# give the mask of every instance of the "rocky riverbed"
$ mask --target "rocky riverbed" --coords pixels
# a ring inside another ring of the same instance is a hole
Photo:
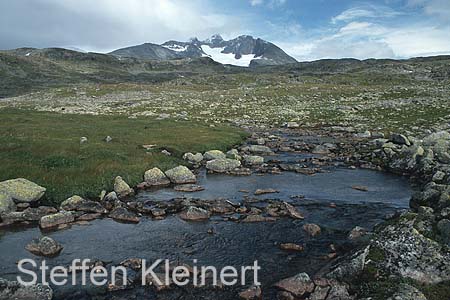
[[[100,199],[86,200],[75,196],[63,202],[58,212],[53,208],[39,207],[38,201],[17,201],[18,196],[4,196],[6,204],[2,215],[3,225],[0,247],[2,254],[0,276],[13,280],[17,272],[15,262],[24,257],[36,257],[27,250],[50,244],[31,241],[43,233],[58,243],[54,248],[56,257],[46,258],[50,265],[68,265],[73,258],[85,257],[108,267],[125,264],[133,275],[138,267],[130,268],[129,263],[144,259],[169,258],[173,263],[192,265],[194,259],[216,266],[249,264],[257,258],[261,263],[262,287],[224,287],[184,288],[151,286],[143,288],[138,286],[136,277],[126,286],[107,286],[103,288],[83,288],[53,287],[55,299],[178,299],[236,299],[243,290],[250,288],[239,296],[245,299],[259,299],[261,292],[264,299],[359,299],[366,297],[377,299],[426,299],[420,285],[437,289],[445,296],[449,296],[441,285],[449,280],[448,221],[448,136],[444,133],[432,134],[424,139],[395,135],[385,139],[383,134],[373,132],[357,133],[348,128],[338,126],[318,129],[301,129],[295,124],[287,124],[287,128],[266,132],[256,131],[245,144],[226,153],[211,151],[201,154],[184,154],[191,168],[180,167],[164,171],[153,169],[146,172],[143,183],[133,189],[119,177],[115,179],[115,191],[103,191]],[[387,173],[382,170],[408,175],[413,180]],[[407,210],[412,193],[412,210]],[[42,190],[34,186],[35,194]]]

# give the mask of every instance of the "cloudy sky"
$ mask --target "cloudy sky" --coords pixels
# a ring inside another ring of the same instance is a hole
[[[75,47],[90,51],[105,52],[122,47],[147,42],[161,43],[171,39],[183,41],[195,36],[203,39],[218,32],[225,38],[233,38],[241,34],[249,34],[269,40],[279,45],[289,54],[302,61],[323,58],[340,58],[344,57],[365,58],[402,58],[443,54],[450,54],[450,0],[378,0],[374,1],[326,0],[151,0],[0,0],[0,50],[21,47]]]

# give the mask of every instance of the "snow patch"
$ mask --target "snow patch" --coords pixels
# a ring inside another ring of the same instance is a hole
[[[27,53],[24,55],[27,56],[27,57],[31,55],[31,52]]]
[[[213,60],[222,64],[228,64],[232,65],[245,67],[249,67],[250,63],[253,59],[259,59],[262,57],[257,57],[256,58],[254,54],[242,55],[241,59],[236,59],[234,54],[230,53],[229,54],[221,52],[225,49],[223,48],[211,48],[210,46],[206,45],[202,45],[201,47],[204,53]]]
[[[164,47],[170,50],[178,52],[182,52],[186,51],[188,47],[187,46],[175,45],[165,45],[162,47]]]

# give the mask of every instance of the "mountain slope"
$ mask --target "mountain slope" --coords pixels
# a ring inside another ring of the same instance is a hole
[[[182,42],[171,40],[160,45],[152,44],[146,44],[119,49],[112,52],[109,54],[122,57],[131,57],[144,59],[165,60],[184,58],[190,58],[209,57],[218,62],[224,64],[229,64],[239,66],[250,67],[264,65],[279,65],[297,63],[295,59],[286,54],[283,50],[272,43],[248,35],[244,35],[228,41],[224,40],[220,35],[216,34],[210,38],[203,41],[194,38],[187,42]]]

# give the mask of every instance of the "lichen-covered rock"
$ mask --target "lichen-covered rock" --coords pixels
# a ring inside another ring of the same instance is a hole
[[[144,180],[147,185],[152,186],[157,186],[166,185],[170,184],[170,180],[167,177],[160,169],[155,167],[145,172],[144,176]]]
[[[16,205],[11,197],[7,194],[3,192],[0,192],[0,216],[2,216],[4,214],[12,212],[16,210]]]
[[[114,190],[119,198],[128,197],[126,196],[131,196],[134,194],[134,190],[123,180],[121,176],[117,176],[115,179],[114,184]]]
[[[288,292],[295,296],[299,298],[312,292],[313,292],[315,286],[313,281],[311,279],[308,274],[304,273],[300,273],[294,276],[280,281],[275,284],[275,287]]]
[[[264,158],[260,156],[250,155],[244,157],[244,164],[248,166],[262,165],[264,162]]]
[[[232,149],[226,152],[226,157],[230,159],[239,160],[239,162],[242,158],[239,154],[239,153],[237,149]]]
[[[226,157],[226,156],[222,151],[218,150],[211,150],[204,153],[203,158],[207,161],[217,159],[225,159]]]
[[[321,227],[315,224],[305,224],[304,226],[303,224],[303,229],[308,235],[313,237],[319,235],[321,232]]]
[[[196,177],[187,167],[183,166],[178,166],[165,172],[166,175],[172,183],[179,184],[195,183],[196,181]]]
[[[198,153],[194,154],[189,152],[190,153],[186,153],[183,155],[183,159],[187,161],[192,164],[199,164],[203,161],[203,157],[202,153]]]
[[[410,146],[411,144],[411,143],[407,137],[401,134],[392,134],[390,138],[391,141],[396,144]]]
[[[84,199],[77,195],[75,195],[71,197],[62,202],[61,207],[62,210],[71,211],[78,211],[96,213],[100,213],[104,212],[104,209],[101,204],[97,202]]]
[[[376,267],[388,273],[403,277],[409,278],[425,284],[432,284],[450,280],[450,254],[445,246],[424,236],[413,227],[418,215],[407,213],[399,218],[394,224],[385,226],[377,232],[375,237],[370,246],[372,251],[376,250],[379,254],[380,258],[376,264]]]
[[[174,190],[181,192],[196,192],[200,191],[205,190],[205,188],[201,186],[193,184],[184,184],[182,185],[178,185],[174,187]]]
[[[32,208],[30,207],[20,212],[11,212],[3,215],[2,218],[3,222],[10,224],[16,223],[27,222],[38,222],[43,216],[56,213],[57,211],[54,207],[41,206],[37,208]]]
[[[245,152],[256,153],[254,154],[268,155],[273,154],[273,151],[269,147],[261,145],[250,145],[242,148],[243,151]]]
[[[24,248],[27,248],[25,249],[36,255],[40,256],[53,257],[59,254],[63,248],[60,244],[53,239],[49,237],[44,236],[39,239],[34,240]]]
[[[58,225],[67,224],[73,222],[74,222],[74,217],[71,212],[62,211],[64,212],[59,212],[54,214],[43,216],[40,220],[39,224],[41,228],[45,229],[60,226]]]
[[[134,223],[138,223],[140,220],[140,219],[137,215],[123,207],[117,207],[111,212],[109,216],[113,219],[117,221]]]
[[[51,287],[39,284],[28,286],[24,286],[15,281],[10,281],[0,278],[0,299],[3,300],[49,300],[53,299],[53,292]]]
[[[257,300],[262,299],[262,292],[260,287],[258,286],[253,286],[239,293],[239,297],[242,299],[247,300]]]
[[[416,288],[408,284],[403,283],[399,285],[397,292],[386,300],[427,300],[427,299],[423,293],[421,292]]]
[[[229,159],[224,158],[226,159],[214,159],[207,162],[206,167],[208,170],[219,173],[225,173],[233,170],[241,166],[241,162],[237,160]]]
[[[46,189],[26,179],[20,178],[0,182],[0,191],[8,195],[17,203],[25,202],[26,203],[35,202],[41,199],[45,193]]]
[[[179,217],[184,220],[191,221],[201,221],[208,220],[210,216],[210,213],[204,209],[193,206],[189,206],[187,209],[179,214]]]

